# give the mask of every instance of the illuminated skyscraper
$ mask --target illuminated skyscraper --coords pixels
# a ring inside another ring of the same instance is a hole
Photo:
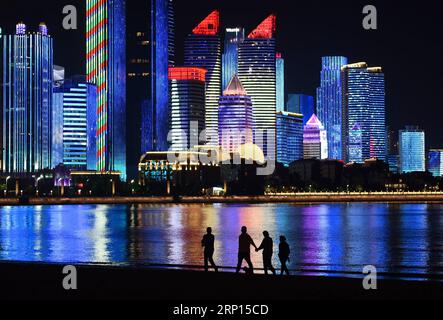
[[[150,55],[151,59],[150,86],[151,87],[149,101],[143,102],[142,108],[141,150],[143,154],[147,151],[167,151],[169,147],[167,138],[170,128],[170,117],[168,87],[168,68],[175,65],[175,43],[174,39],[175,29],[173,0],[151,0],[151,14]]]
[[[119,171],[123,179],[126,179],[126,31],[125,0],[86,0],[86,7],[86,82],[97,85],[97,132],[96,136],[97,160],[97,171]]]
[[[302,114],[303,116],[303,126],[305,126],[308,121],[312,116],[315,112],[314,107],[314,97],[304,94],[288,94],[288,100],[286,109],[288,112]]]
[[[2,63],[1,67],[2,75],[2,95],[1,99],[3,106],[1,115],[2,121],[2,138],[3,152],[2,171],[10,173],[32,173],[51,167],[51,138],[52,132],[51,119],[53,77],[53,41],[49,34],[46,25],[41,23],[37,32],[27,33],[25,24],[19,23],[16,27],[16,35],[4,35],[1,44]]]
[[[225,32],[224,47],[224,52],[222,56],[222,90],[226,89],[226,88],[234,75],[238,74],[238,56],[239,44],[243,41],[245,36],[245,32],[243,28],[237,28],[227,28]]]
[[[235,153],[240,145],[253,142],[253,127],[252,104],[251,97],[247,95],[247,93],[236,75],[234,75],[220,99],[219,106],[219,144],[223,150],[229,153]]]
[[[174,151],[185,151],[190,150],[196,146],[202,144],[198,137],[205,126],[205,78],[206,70],[201,68],[191,67],[171,67],[169,70],[170,94],[171,124],[171,149]]]
[[[399,164],[398,143],[398,131],[395,131],[387,127],[387,164],[388,162],[390,172],[397,174],[399,170]]]
[[[432,173],[432,175],[436,177],[440,177],[443,176],[443,150],[441,149],[431,149],[428,154],[428,171]]]
[[[406,129],[399,131],[399,142],[400,168],[400,173],[418,172],[422,172],[426,171],[425,164],[425,135],[424,131],[415,126],[407,126]]]
[[[131,17],[127,24],[126,36],[127,38],[127,53],[126,57],[127,61],[126,67],[127,75],[126,92],[127,102],[126,106],[127,160],[127,169],[128,179],[132,180],[138,176],[138,164],[142,153],[141,148],[142,106],[144,102],[148,100],[150,93],[149,87],[150,87],[150,30],[150,24],[146,22],[150,20],[150,1],[127,1],[126,6],[126,14]]]
[[[314,114],[304,127],[303,136],[303,141],[304,159],[328,159],[327,135],[326,130],[325,132],[324,127],[315,114]]]
[[[347,161],[352,162],[363,163],[365,159],[363,159],[362,150],[362,131],[360,125],[356,122],[351,130],[350,129],[349,136],[349,160]]]
[[[285,63],[281,53],[277,53],[276,56],[276,98],[277,112],[281,112],[285,111]]]
[[[88,109],[96,111],[96,86],[86,83],[84,76],[77,76],[70,79],[66,79],[63,85],[54,89],[52,115],[53,130],[52,141],[52,167],[62,164],[73,170],[87,170],[88,156],[93,158],[88,160],[96,164],[96,151],[92,147],[93,151],[88,153],[88,147],[95,145],[95,134],[88,138]],[[95,165],[91,168],[95,171]],[[91,125],[95,125],[94,121]]]
[[[219,11],[215,10],[210,14],[193,29],[192,33],[185,39],[185,49],[184,64],[187,66],[201,67],[207,70],[206,77],[206,92],[205,111],[206,133],[207,141],[209,145],[218,145],[218,104],[221,93],[221,42],[219,34],[220,24]]]
[[[387,154],[387,140],[385,116],[385,88],[384,75],[381,68],[368,68],[365,62],[342,66],[342,73],[343,104],[342,117],[342,144],[343,152],[346,156],[345,160],[350,161],[357,160],[351,158],[349,146],[350,140],[350,133],[357,123],[361,129],[362,151],[362,161],[372,158],[376,158],[385,161]]]
[[[297,160],[303,159],[303,117],[301,114],[284,112],[278,112],[276,116],[276,129],[277,151],[277,161],[288,167],[293,162]]]
[[[274,36],[276,29],[276,15],[269,15],[256,29],[252,31],[239,47],[239,78],[248,94],[252,97],[255,138],[255,142],[264,152],[267,159],[275,159],[276,153],[275,149],[276,107],[276,42]]]
[[[337,56],[328,56],[322,58],[322,68],[320,76],[320,86],[317,90],[317,112],[319,120],[325,125],[328,137],[328,152],[330,159],[340,160],[344,160],[346,156],[342,151],[342,91],[341,68],[342,66],[347,64],[349,60],[345,57]]]

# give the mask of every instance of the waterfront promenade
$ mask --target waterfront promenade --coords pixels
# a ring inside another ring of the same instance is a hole
[[[58,197],[21,199],[17,198],[0,198],[0,205],[4,206],[11,205],[54,205],[77,204],[160,204],[187,203],[255,203],[326,203],[335,202],[339,203],[350,202],[409,202],[413,203],[422,202],[443,202],[443,192],[410,192],[394,193],[390,192],[352,193],[328,193],[310,193],[280,194],[260,196],[230,196],[226,197],[212,196],[188,197],[143,197],[139,196],[129,197],[118,196],[112,197],[86,197],[56,198]]]
[[[132,299],[165,300],[207,301],[216,300],[233,301],[252,300],[256,301],[265,300],[270,301],[330,299],[443,299],[443,283],[438,281],[412,281],[379,279],[376,290],[364,290],[361,276],[354,278],[314,276],[273,276],[236,274],[232,273],[207,273],[196,271],[173,270],[139,267],[126,267],[91,265],[77,265],[78,289],[68,291],[63,289],[62,282],[65,276],[62,272],[64,265],[52,264],[0,262],[0,275],[2,275],[0,299]]]

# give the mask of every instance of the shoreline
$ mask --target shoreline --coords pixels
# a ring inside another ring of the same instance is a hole
[[[62,271],[65,265],[59,264],[9,262],[0,262],[0,276],[2,276],[2,290],[0,290],[0,299],[67,300],[92,299],[96,300],[111,299],[125,300],[132,299],[158,301],[164,300],[175,301],[207,301],[216,300],[235,301],[255,300],[284,301],[325,299],[329,300],[346,299],[360,300],[403,299],[432,299],[443,298],[443,282],[435,281],[419,281],[378,279],[377,290],[364,290],[362,284],[362,276],[356,278],[296,275],[288,277],[282,276],[247,275],[243,274],[177,270],[169,270],[157,268],[144,268],[129,266],[76,265],[77,272],[78,290],[64,290],[62,284],[65,275]]]
[[[358,193],[343,194],[335,193],[318,193],[314,194],[301,194],[286,196],[282,195],[268,196],[243,196],[221,197],[212,196],[202,197],[196,197],[186,196],[178,198],[170,197],[125,197],[121,196],[111,197],[55,198],[31,198],[27,199],[13,198],[0,198],[0,206],[39,205],[69,205],[92,204],[198,204],[212,204],[216,203],[237,204],[283,203],[303,204],[320,203],[350,203],[354,202],[379,203],[404,203],[443,202],[443,193]]]

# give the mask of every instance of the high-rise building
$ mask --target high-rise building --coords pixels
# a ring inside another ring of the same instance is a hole
[[[398,142],[398,131],[391,130],[388,126],[386,130],[387,134],[387,164],[388,162],[390,172],[396,174],[399,172],[399,163]]]
[[[303,116],[303,126],[305,126],[308,121],[312,116],[315,112],[314,107],[314,97],[304,94],[289,94],[286,109],[288,112],[302,114]]]
[[[276,153],[275,147],[276,145],[275,137],[276,121],[276,42],[274,36],[276,29],[276,15],[269,15],[257,28],[252,31],[244,41],[240,44],[239,51],[239,78],[248,94],[252,97],[253,109],[255,143],[262,149],[267,159],[275,159]]]
[[[138,173],[138,165],[141,153],[141,148],[142,106],[143,102],[148,100],[150,91],[147,89],[150,85],[150,24],[145,22],[150,20],[150,1],[127,1],[126,6],[126,15],[131,17],[127,22],[127,30],[126,34],[127,40],[127,53],[126,57],[127,61],[126,69],[127,75],[126,94],[127,100],[126,110],[127,156],[127,172],[129,180],[137,177]]]
[[[187,66],[201,67],[207,70],[206,77],[206,90],[205,113],[206,132],[207,144],[212,145],[218,145],[218,104],[221,93],[221,40],[219,35],[220,23],[219,11],[216,10],[211,13],[193,29],[192,33],[185,40],[184,64]]]
[[[84,76],[77,76],[70,79],[65,79],[64,83],[59,87],[54,88],[52,114],[52,125],[53,129],[52,140],[52,168],[62,163],[68,168],[72,170],[84,170],[88,169],[88,157],[93,157],[89,162],[96,163],[96,149],[88,153],[88,147],[95,144],[91,139],[95,140],[95,134],[88,138],[88,109],[92,110],[96,110],[96,86],[91,84],[86,83]],[[95,170],[95,166],[91,168]]]
[[[443,176],[443,150],[441,149],[430,149],[428,155],[428,171],[431,172],[434,177],[439,177]]]
[[[398,154],[398,131],[392,130],[391,130],[388,126],[386,130],[387,134],[387,151],[388,155]]]
[[[406,129],[399,131],[399,149],[400,163],[399,167],[400,173],[418,172],[422,172],[426,171],[425,162],[425,132],[417,127],[415,126],[407,126]]]
[[[303,134],[303,151],[304,159],[328,159],[327,133],[324,128],[324,127],[315,114],[314,114],[304,127]]]
[[[225,33],[224,45],[224,49],[222,57],[222,90],[226,89],[232,78],[236,74],[238,74],[238,56],[239,44],[244,40],[245,36],[244,28],[235,27],[237,28],[226,28]]]
[[[293,162],[297,160],[303,159],[303,117],[301,114],[284,112],[277,112],[276,119],[276,129],[277,151],[277,161],[288,167]]]
[[[97,86],[96,137],[97,159],[97,171],[117,171],[121,173],[122,179],[126,179],[126,60],[126,27],[125,0],[86,0],[86,81]]]
[[[347,57],[337,56],[327,56],[322,58],[322,68],[320,76],[320,86],[317,90],[317,112],[319,120],[325,125],[328,137],[328,154],[331,159],[340,160],[344,160],[346,156],[342,153],[342,90],[341,67],[349,63]]]
[[[363,161],[367,159],[374,158],[385,161],[387,154],[387,141],[385,115],[385,86],[384,75],[381,68],[368,68],[366,62],[353,64],[342,66],[343,109],[342,112],[342,144],[343,152],[346,156],[345,161],[357,161],[352,158],[350,152],[350,135],[352,130],[357,123],[361,130],[362,149],[361,152]]]
[[[285,111],[285,63],[281,53],[277,53],[276,56],[276,110],[277,112],[281,112]]]
[[[253,108],[251,98],[247,93],[236,75],[234,75],[219,101],[219,144],[225,152],[234,153],[238,151],[239,146],[248,143],[253,143],[253,119],[252,110]]]
[[[362,149],[363,151],[362,144],[362,131],[360,125],[356,122],[353,127],[349,132],[349,147],[348,145],[349,152],[349,162],[363,163],[365,159],[363,158]]]
[[[392,173],[397,174],[399,173],[399,155],[397,154],[388,154],[387,158],[387,162],[389,167],[389,171]]]
[[[167,139],[170,128],[170,115],[168,89],[169,85],[168,78],[168,68],[175,65],[175,28],[173,0],[151,0],[150,57],[151,66],[150,73],[150,91],[148,101],[142,101],[141,153],[149,151],[164,151],[168,150],[169,146]]]
[[[3,155],[2,170],[9,173],[33,173],[51,167],[51,138],[52,132],[51,119],[53,77],[53,41],[45,24],[41,22],[37,32],[27,32],[25,23],[19,23],[16,27],[16,33],[12,35],[3,35],[1,46],[2,63],[0,67],[2,75],[2,84],[1,99],[3,106],[1,114]]]
[[[206,70],[201,68],[191,67],[170,67],[169,72],[170,91],[171,129],[170,135],[171,141],[171,150],[176,151],[187,151],[201,144],[199,137],[205,126],[205,84]]]

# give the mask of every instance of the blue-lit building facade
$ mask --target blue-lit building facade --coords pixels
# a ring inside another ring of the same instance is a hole
[[[254,129],[254,141],[263,151],[267,159],[275,160],[276,156],[275,144],[276,116],[276,42],[275,38],[276,24],[276,17],[272,15],[266,19],[254,30],[249,35],[241,44],[239,48],[239,78],[249,96],[251,96],[253,105]]]
[[[231,154],[237,152],[240,146],[247,143],[253,143],[253,107],[251,97],[247,95],[247,93],[236,75],[234,75],[220,99],[219,104],[219,144],[224,152]]]
[[[315,112],[314,107],[314,97],[309,95],[303,94],[289,94],[287,103],[286,110],[291,113],[297,113],[303,115],[303,126],[307,125],[306,124]]]
[[[443,176],[443,150],[441,149],[430,149],[428,155],[428,171],[431,172],[434,177],[439,177]]]
[[[276,56],[276,110],[277,112],[281,112],[285,111],[285,63],[284,58],[283,58],[281,53],[277,53]]]
[[[141,108],[142,121],[141,136],[141,149],[142,153],[149,151],[167,151],[169,147],[167,138],[170,128],[170,120],[169,99],[168,90],[169,86],[168,75],[168,68],[175,65],[175,44],[174,37],[175,33],[174,10],[173,0],[151,0],[151,23],[150,46],[151,69],[150,76],[150,93],[148,101],[143,102]]]
[[[27,32],[26,24],[20,23],[16,27],[16,33],[12,35],[3,35],[1,46],[2,63],[1,67],[2,81],[1,102],[3,106],[2,111],[2,143],[3,147],[2,168],[3,172],[12,173],[33,173],[51,167],[51,137],[52,133],[51,122],[52,93],[53,85],[53,41],[45,24],[40,24],[36,32]]]
[[[94,129],[89,131],[93,133],[88,136],[88,114],[88,110],[96,110],[96,86],[91,84],[86,83],[84,76],[77,76],[70,79],[65,80],[62,86],[54,88],[52,115],[52,125],[53,129],[52,142],[52,168],[62,163],[66,167],[72,170],[86,170],[88,169],[88,162],[93,164],[89,168],[95,171],[96,165],[95,134]],[[96,121],[90,121],[89,126],[94,126]],[[90,150],[88,161],[88,145]]]
[[[220,24],[219,11],[213,11],[193,29],[192,33],[186,38],[184,46],[184,65],[203,68],[207,70],[206,77],[205,110],[205,124],[207,144],[215,146],[218,145],[218,108],[219,98],[221,94],[222,77],[221,62],[221,39],[219,34]]]
[[[349,153],[349,158],[350,158],[352,162],[363,163],[365,159],[363,158],[362,149],[363,151],[362,144],[362,131],[360,125],[356,122],[353,127],[349,132],[349,139],[348,137],[349,143],[348,147]]]
[[[400,173],[418,172],[422,172],[426,171],[426,166],[425,162],[426,158],[425,151],[425,132],[417,127],[415,126],[409,126],[405,129],[399,131],[399,169]]]
[[[381,68],[368,68],[365,62],[347,65],[342,67],[343,108],[342,113],[342,147],[345,160],[349,162],[356,162],[360,163],[367,159],[375,158],[381,160],[386,161],[387,151],[387,139],[385,113],[385,78]],[[361,158],[359,152],[351,152],[350,147],[350,138],[353,129],[357,124],[361,131]]]
[[[106,0],[102,1],[86,0],[86,81],[97,86],[96,129],[96,145],[97,163],[96,170],[100,172],[113,171],[120,172],[122,180],[126,180],[126,73],[126,0]]]
[[[297,160],[303,159],[303,117],[301,114],[284,112],[277,112],[276,117],[276,122],[277,162],[281,163],[286,166],[288,166],[293,162]]]
[[[244,28],[237,27],[235,28],[226,28],[225,32],[224,45],[224,49],[222,57],[222,90],[225,90],[235,74],[238,74],[238,56],[239,44],[244,40],[245,36],[245,32]]]
[[[341,56],[327,56],[322,58],[322,68],[320,76],[320,86],[317,90],[317,113],[319,120],[324,124],[327,134],[329,159],[344,160],[346,156],[343,154],[342,141],[342,105],[343,97],[341,68],[348,63],[348,58]]]
[[[399,155],[397,154],[388,154],[387,157],[387,162],[389,167],[389,171],[392,173],[397,174],[399,173]]]

